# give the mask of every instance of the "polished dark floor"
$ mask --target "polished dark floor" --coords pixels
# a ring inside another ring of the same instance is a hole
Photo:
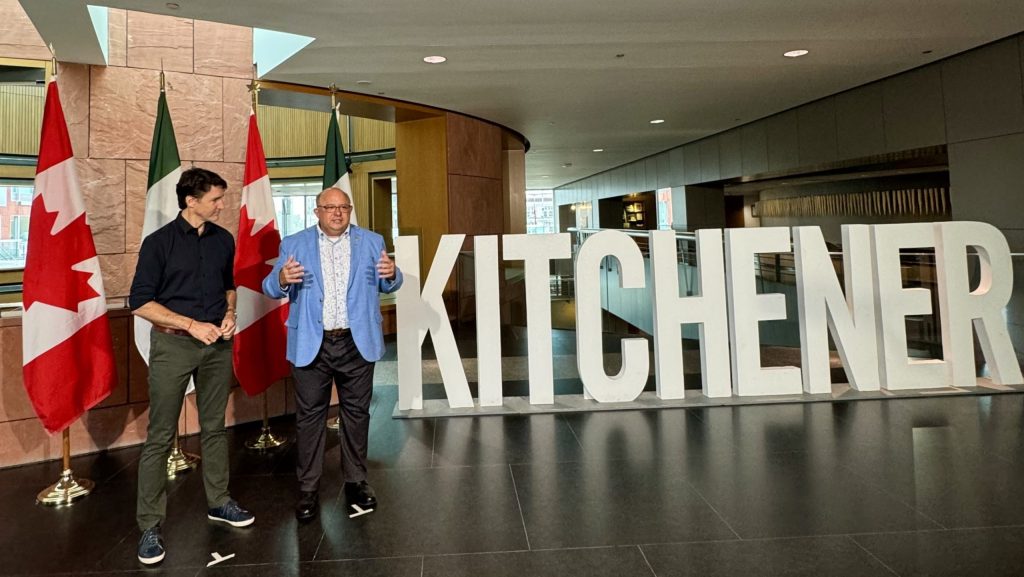
[[[342,508],[338,442],[332,438],[322,493],[322,514],[314,523],[299,525],[291,513],[295,497],[294,448],[261,457],[244,451],[241,444],[258,432],[254,425],[232,429],[232,492],[258,518],[254,527],[235,529],[207,522],[201,476],[195,472],[170,482],[169,515],[164,527],[168,556],[158,569],[143,569],[135,558],[134,505],[138,448],[124,449],[73,459],[74,471],[97,482],[95,493],[69,508],[51,509],[34,504],[34,495],[60,473],[57,462],[0,470],[0,574],[305,576],[708,576],[1024,576],[1024,394],[873,401],[429,420],[392,420],[397,388],[383,385],[375,391],[370,439],[371,481],[381,501],[378,511],[351,520]],[[275,431],[291,435],[292,421],[286,417],[273,421]],[[213,552],[236,557],[207,569]],[[198,452],[198,438],[189,437],[185,448]]]

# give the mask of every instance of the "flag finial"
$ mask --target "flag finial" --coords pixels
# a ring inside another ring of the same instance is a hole
[[[335,83],[331,83],[328,88],[330,92],[331,98],[331,107],[332,111],[337,107],[336,99],[336,95],[338,91],[337,87]]]
[[[48,44],[49,51],[51,52],[51,67],[52,71],[51,73],[52,77],[57,77],[57,60],[54,48],[52,42]]]
[[[160,74],[159,78],[160,86],[160,91],[165,93],[165,81],[164,62],[162,57],[160,61],[161,63]]]
[[[247,87],[251,93],[253,111],[255,112],[257,105],[258,93],[261,89],[260,83],[258,79],[258,63],[254,62],[253,64],[252,81]]]

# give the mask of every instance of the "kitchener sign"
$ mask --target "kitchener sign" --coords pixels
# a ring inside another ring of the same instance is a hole
[[[977,386],[972,332],[976,332],[994,384],[1021,384],[1024,380],[1005,323],[1004,310],[1011,297],[1013,280],[1010,250],[1002,232],[987,223],[947,222],[877,225],[849,225],[842,227],[844,286],[840,285],[819,227],[707,229],[695,233],[700,294],[681,297],[675,232],[649,231],[651,285],[645,286],[645,261],[636,243],[626,234],[608,229],[590,236],[580,248],[575,262],[577,361],[585,396],[601,403],[634,401],[644,389],[652,363],[645,338],[623,338],[621,371],[614,375],[605,374],[602,348],[600,262],[607,256],[619,261],[621,287],[651,290],[653,305],[656,395],[663,400],[684,398],[682,324],[699,324],[702,394],[713,397],[831,393],[828,337],[830,333],[853,388],[861,391]],[[397,295],[399,410],[422,410],[422,344],[429,331],[451,408],[474,407],[473,401],[442,296],[466,235],[444,235],[424,283],[419,277],[419,238],[396,238],[396,260],[406,279]],[[524,261],[529,353],[529,403],[541,405],[554,403],[549,284],[550,261],[571,258],[569,234],[517,235],[503,235],[504,260]],[[476,236],[474,244],[480,407],[503,404],[499,315],[498,236]],[[801,348],[801,367],[761,367],[758,322],[787,318],[784,294],[757,294],[755,260],[758,254],[794,253]],[[900,249],[934,249],[943,359],[909,358],[905,317],[935,314],[929,289],[903,287]],[[971,290],[968,255],[977,256],[977,287]]]

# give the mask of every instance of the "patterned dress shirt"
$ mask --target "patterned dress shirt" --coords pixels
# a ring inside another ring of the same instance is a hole
[[[331,330],[349,328],[349,324],[347,312],[347,291],[350,273],[351,247],[350,236],[348,228],[340,237],[333,239],[327,236],[323,231],[318,229],[320,258],[324,283],[323,324],[324,330]]]

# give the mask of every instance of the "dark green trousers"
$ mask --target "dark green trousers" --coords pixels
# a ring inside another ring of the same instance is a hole
[[[201,466],[208,505],[212,508],[221,506],[229,499],[228,486],[229,472],[228,449],[224,417],[232,376],[232,343],[222,340],[207,346],[192,337],[173,335],[152,331],[149,376],[149,423],[146,441],[140,458],[137,501],[137,522],[142,531],[162,522],[166,515],[167,460],[172,448],[184,398],[190,379],[194,374],[196,385],[196,401],[201,432],[202,458]]]

